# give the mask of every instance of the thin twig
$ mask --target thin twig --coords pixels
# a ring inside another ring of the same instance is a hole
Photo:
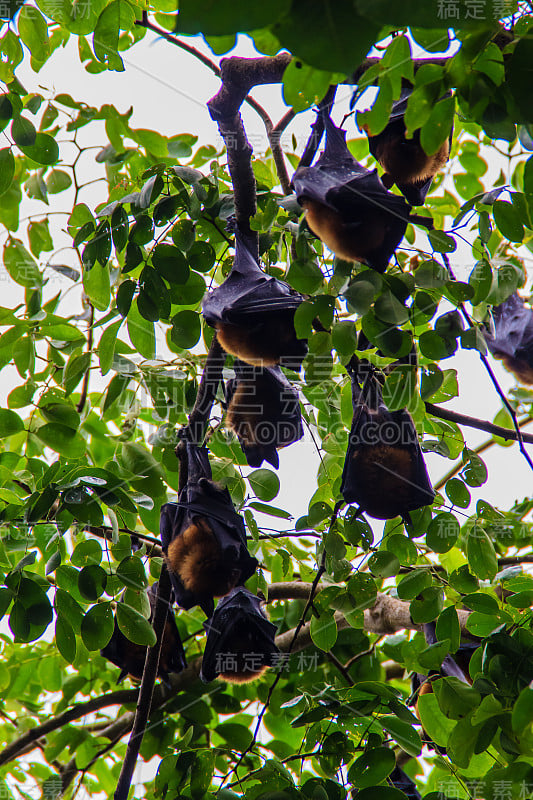
[[[519,436],[524,442],[533,443],[533,435],[517,433],[513,430],[497,425],[486,420],[482,420],[437,406],[427,401],[425,403],[426,412],[435,417],[477,429],[481,430],[507,440],[519,441]]]
[[[84,375],[80,399],[75,409],[80,413],[83,411],[87,399],[90,371],[91,367],[89,362]],[[90,303],[90,315],[88,323],[88,329],[87,352],[90,356],[92,351],[93,341],[94,308],[94,306]]]

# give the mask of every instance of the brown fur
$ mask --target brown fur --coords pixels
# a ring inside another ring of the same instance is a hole
[[[515,375],[518,380],[525,384],[533,384],[533,367],[526,362],[525,360],[505,355],[500,356],[495,355],[496,358],[501,358],[505,367]]]
[[[392,178],[394,182],[404,184],[423,182],[432,177],[446,164],[449,154],[449,143],[448,138],[434,155],[427,155],[420,144],[419,137],[415,135],[414,139],[406,140],[402,135],[388,138],[385,142],[379,142],[376,151],[377,159],[384,169]]]
[[[296,338],[293,321],[294,311],[270,311],[259,321],[249,327],[219,323],[216,326],[218,341],[225,351],[247,363],[256,366],[273,366],[279,363],[282,356],[292,354]]]
[[[229,428],[234,431],[239,438],[243,440],[246,446],[253,446],[258,443],[256,433],[263,422],[274,423],[279,419],[282,411],[278,389],[258,374],[253,379],[240,381],[231,399],[227,413],[226,422]]]
[[[361,216],[353,222],[361,222],[361,226],[354,231],[348,227],[337,212],[322,204],[304,197],[302,204],[306,212],[306,222],[313,233],[320,238],[334,254],[345,260],[351,261],[355,260],[364,262],[367,256],[382,245],[386,235],[387,228],[383,213],[377,208],[361,209]]]
[[[179,576],[184,586],[188,590],[198,594],[209,594],[214,597],[222,597],[237,585],[241,573],[223,562],[220,547],[210,527],[204,519],[200,518],[172,540],[167,549],[167,559],[171,570]]]
[[[252,671],[248,670],[244,672],[237,671],[233,671],[226,673],[220,673],[220,679],[236,684],[242,684],[251,682],[265,673],[268,668],[266,664],[257,671]]]
[[[356,462],[359,476],[358,483],[361,495],[365,497],[364,509],[369,515],[378,519],[390,519],[402,514],[407,509],[412,492],[415,475],[415,463],[409,449],[400,447],[380,444],[372,446],[368,446],[355,450],[352,461]]]

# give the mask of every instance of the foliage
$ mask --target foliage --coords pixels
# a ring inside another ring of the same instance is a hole
[[[260,570],[247,584],[254,591],[291,580],[312,581],[325,547],[327,587],[314,600],[310,650],[292,655],[269,700],[259,744],[250,750],[255,718],[274,678],[272,671],[252,685],[178,683],[168,698],[159,686],[141,754],[145,761],[157,756],[157,776],[137,785],[138,797],[303,798],[341,800],[352,790],[362,800],[386,794],[393,746],[412,757],[405,768],[428,797],[496,797],[504,784],[513,798],[533,784],[532,723],[533,633],[530,628],[533,579],[520,565],[504,570],[500,558],[529,548],[531,499],[502,511],[483,498],[472,508],[470,489],[483,486],[488,473],[480,455],[469,448],[457,424],[426,413],[425,400],[438,405],[459,395],[458,375],[443,362],[459,348],[485,351],[479,325],[490,308],[525,283],[524,259],[533,248],[533,109],[531,98],[533,17],[525,6],[490,0],[476,19],[473,2],[354,0],[329,3],[182,0],[179,5],[158,0],[147,10],[157,25],[180,34],[202,33],[216,55],[230,51],[237,32],[248,32],[262,54],[288,48],[296,57],[284,75],[284,99],[300,111],[318,101],[329,84],[353,73],[376,42],[382,59],[363,73],[357,90],[378,84],[378,98],[364,120],[375,134],[383,129],[403,78],[415,80],[406,120],[429,152],[438,149],[455,121],[454,144],[445,187],[438,178],[426,204],[436,225],[423,247],[412,228],[386,275],[330,258],[282,198],[272,152],[253,160],[259,207],[251,225],[259,234],[263,266],[309,296],[295,318],[298,333],[309,337],[309,353],[299,382],[304,417],[322,452],[316,487],[309,487],[309,513],[297,520],[275,503],[280,481],[270,469],[243,473],[244,456],[219,412],[208,433],[214,477],[227,485],[244,520]],[[28,94],[16,77],[23,56],[36,72],[73,36],[88,73],[125,69],[120,55],[146,35],[146,6],[136,0],[90,0],[81,14],[79,2],[38,0],[36,5],[2,4],[0,123],[9,144],[0,150],[0,212],[5,270],[20,289],[20,304],[0,308],[0,369],[14,363],[19,376],[0,415],[1,611],[10,629],[2,638],[0,735],[5,748],[51,717],[60,721],[1,767],[4,797],[73,795],[80,780],[94,796],[112,796],[124,756],[135,691],[115,695],[116,668],[98,654],[111,637],[115,607],[120,628],[140,645],[154,642],[145,590],[161,571],[161,551],[153,548],[161,507],[178,489],[177,431],[192,410],[211,333],[199,316],[201,298],[212,281],[219,284],[231,266],[226,222],[235,210],[225,154],[184,131],[169,138],[149,129],[136,129],[110,104],[97,109],[67,95]],[[330,525],[339,490],[352,413],[350,385],[345,369],[360,329],[389,362],[418,346],[421,385],[392,369],[383,393],[390,408],[409,407],[427,451],[438,452],[456,468],[431,508],[414,514],[411,526],[388,520],[382,537],[349,507]],[[425,779],[419,764],[422,742],[419,722],[408,706],[409,678],[391,678],[384,662],[426,674],[460,646],[457,608],[471,609],[466,628],[488,642],[471,661],[472,687],[444,677],[421,700],[419,714],[428,736],[448,754],[423,751],[431,769]],[[384,637],[365,630],[365,613],[381,591],[396,592],[417,624],[437,620],[438,644],[428,646],[421,632]],[[204,649],[203,614],[197,609],[176,614],[190,664]],[[107,193],[95,210],[79,200],[83,159],[104,179]],[[280,633],[296,628],[305,602],[290,598],[268,606]],[[453,254],[466,237],[473,268],[464,281],[454,277],[440,254]],[[431,55],[444,50],[452,36],[457,55],[414,71],[408,39]],[[509,172],[490,183],[487,169],[496,138]],[[531,417],[532,393],[521,387],[511,398],[516,411]],[[80,132],[104,122],[106,138],[90,145],[80,144]],[[357,157],[371,165],[365,138],[349,143]],[[55,215],[63,215],[74,262],[62,254],[64,237]],[[73,312],[69,285],[83,291],[83,313]],[[470,303],[474,322],[466,329],[457,310]],[[457,102],[435,102],[451,87]],[[38,203],[38,212],[24,216],[28,198]],[[495,422],[513,427],[503,408]],[[132,551],[131,531],[137,533],[142,547]],[[338,627],[334,611],[342,612],[349,624]],[[317,316],[325,330],[311,328]]]

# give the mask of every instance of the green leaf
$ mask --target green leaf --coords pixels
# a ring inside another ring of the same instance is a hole
[[[128,216],[123,206],[119,204],[113,212],[111,218],[111,230],[112,240],[117,252],[121,252],[126,247],[128,240],[129,229],[128,224]]]
[[[36,430],[35,435],[47,446],[68,458],[81,458],[85,454],[86,446],[85,440],[74,429],[58,423],[47,423]]]
[[[533,687],[530,685],[524,688],[520,693],[513,707],[512,716],[512,729],[518,734],[522,734],[525,729],[530,725],[533,718]]]
[[[121,58],[118,54],[119,36],[121,30],[129,31],[135,23],[135,12],[132,6],[125,0],[113,0],[101,13],[94,29],[93,42],[94,51],[98,60],[105,64],[109,69],[117,71],[124,71],[124,66]]]
[[[380,25],[372,20],[361,18],[357,13],[352,2],[348,0],[340,0],[327,7],[327,12],[322,4],[310,4],[304,0],[294,0],[288,13],[278,23],[273,25],[272,31],[283,47],[308,64],[319,69],[347,74],[353,71],[362,62],[376,38]],[[269,22],[270,26],[276,17],[272,17]],[[282,4],[284,12],[287,4]]]
[[[87,611],[83,618],[81,625],[81,637],[84,644],[89,651],[99,650],[106,646],[111,638],[114,628],[114,621],[110,602],[95,604]]]
[[[215,761],[215,754],[213,750],[207,749],[203,749],[196,752],[194,761],[191,770],[190,788],[193,800],[198,800],[204,796],[210,786],[214,771]]]
[[[82,568],[78,575],[77,584],[80,595],[87,600],[94,602],[102,595],[105,590],[107,583],[107,573],[100,565],[91,564]]]
[[[428,233],[428,237],[431,245],[435,251],[443,253],[450,253],[455,251],[457,246],[454,238],[439,230],[430,230]]]
[[[74,662],[76,655],[76,637],[72,628],[68,621],[62,616],[56,616],[55,633],[56,642],[59,652],[66,662],[70,664]]]
[[[318,618],[314,616],[311,620],[310,629],[310,633],[314,644],[322,650],[327,652],[334,646],[337,638],[337,626],[333,611],[329,613],[322,612]]]
[[[143,563],[138,557],[128,556],[121,561],[116,570],[117,575],[125,586],[138,590],[144,589],[148,586],[148,582]]]
[[[195,312],[191,310],[185,310],[179,312],[172,317],[172,328],[170,334],[171,342],[181,349],[191,349],[198,342],[201,332],[201,324],[199,315]]]
[[[50,194],[56,194],[66,190],[72,185],[72,180],[69,174],[62,170],[54,169],[48,175],[46,179],[46,185],[47,189]]]
[[[135,298],[128,313],[127,321],[128,333],[133,346],[144,358],[149,359],[155,358],[156,347],[154,323],[144,318],[139,312],[137,299]]]
[[[8,190],[12,183],[15,171],[15,160],[11,149],[9,147],[0,149],[0,194],[2,194]]]
[[[391,715],[385,715],[379,718],[379,722],[385,732],[386,730],[404,750],[411,755],[416,757],[421,753],[422,745],[418,732],[409,724]]]
[[[493,206],[493,210],[494,220],[503,237],[513,242],[522,242],[524,237],[524,227],[514,206],[510,203],[506,201],[496,200]]]
[[[152,264],[158,273],[169,282],[177,284],[182,284],[186,282],[189,276],[190,272],[186,259],[181,250],[177,246],[166,244],[158,244],[152,252]]]
[[[102,334],[98,347],[98,352],[101,372],[104,376],[111,368],[114,356],[116,340],[118,335],[118,332],[123,320],[118,320],[118,321],[108,326]]]
[[[395,760],[394,753],[391,749],[384,747],[377,747],[363,753],[351,766],[348,772],[348,779],[353,785],[359,789],[363,789],[383,782],[393,770],[395,766]]]
[[[98,263],[94,263],[90,269],[84,269],[83,274],[83,285],[85,291],[95,308],[100,311],[104,311],[108,308],[110,300],[110,280],[108,265],[102,266]]]
[[[25,4],[21,10],[18,19],[18,29],[20,37],[31,53],[33,58],[38,62],[45,62],[50,53],[47,24],[43,16],[37,8]]]
[[[439,706],[446,717],[453,719],[459,719],[465,716],[472,710],[478,707],[481,700],[480,694],[470,686],[458,678],[454,677],[447,677],[433,682],[433,689],[439,703]]]
[[[280,482],[276,473],[268,469],[258,469],[251,472],[247,477],[251,487],[257,497],[261,500],[268,502],[278,495],[280,487]]]
[[[5,409],[0,409],[0,439],[3,439],[20,432],[20,431],[24,430],[24,424],[21,418],[14,411]]]
[[[22,116],[18,116],[13,119],[11,127],[11,134],[15,143],[21,148],[34,145],[36,140],[37,132],[32,122],[27,118]]]
[[[176,30],[183,33],[192,34],[201,33],[208,36],[218,36],[264,28],[275,22],[286,9],[284,0],[266,0],[260,4],[254,4],[236,3],[231,0],[219,0],[215,3],[210,0],[181,0],[179,10],[179,16]]]
[[[417,597],[422,591],[430,586],[432,581],[430,572],[426,569],[417,569],[410,572],[402,578],[397,587],[398,597],[403,600],[411,600]]]
[[[119,627],[123,634],[131,641],[136,644],[151,647],[155,645],[156,641],[156,635],[149,621],[137,611],[124,603],[121,602],[117,604],[117,619]]]
[[[37,132],[33,145],[19,145],[24,154],[39,164],[46,166],[54,165],[59,160],[59,147],[54,138],[50,135],[45,133]]]
[[[75,388],[85,375],[90,365],[90,353],[79,353],[79,351],[74,351],[67,363],[64,369],[62,382],[65,389],[66,395],[69,395]]]
[[[293,59],[286,69],[283,75],[283,99],[287,106],[292,107],[298,112],[317,104],[325,94],[331,82],[331,73],[322,71],[306,65],[300,61]]]
[[[479,578],[484,579],[493,579],[498,570],[498,562],[493,543],[489,538],[485,530],[478,525],[474,525],[468,534],[466,541],[466,553],[468,561],[473,573]]]
[[[4,264],[11,278],[17,283],[28,288],[39,288],[42,284],[42,276],[35,261],[19,239],[9,238],[4,247]]]
[[[452,129],[455,110],[455,99],[452,97],[441,100],[435,104],[431,111],[430,117],[421,129],[420,138],[420,142],[425,152],[429,155],[436,153],[444,142],[447,140]]]

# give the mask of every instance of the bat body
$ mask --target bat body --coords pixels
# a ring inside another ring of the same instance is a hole
[[[249,682],[260,676],[272,663],[279,651],[275,644],[276,626],[269,621],[261,608],[260,599],[246,589],[238,587],[234,589],[219,602],[213,615],[204,625],[207,635],[200,676],[203,681],[207,683],[219,676],[224,680],[235,683]]]
[[[448,160],[452,141],[453,131],[436,153],[427,156],[420,142],[420,130],[416,131],[411,139],[407,139],[404,117],[409,97],[412,92],[412,88],[403,88],[399,99],[393,103],[391,115],[387,124],[382,132],[374,136],[368,135],[370,152],[386,171],[382,179],[384,184],[390,188],[394,182],[411,205],[422,205],[430,188],[433,178],[438,171],[442,169]],[[445,96],[452,96],[449,91]]]
[[[410,207],[402,197],[388,192],[375,170],[368,170],[355,160],[347,148],[344,131],[336,127],[327,113],[321,110],[324,116],[326,135],[325,149],[314,166],[299,166],[295,172],[292,181],[299,204],[305,209],[307,225],[337,256],[346,260],[360,261],[382,273],[386,270],[389,260],[403,238],[409,221],[417,221],[432,227],[432,220],[410,216]]]
[[[236,586],[245,582],[254,572],[257,565],[256,559],[251,557],[247,549],[244,522],[236,512],[227,489],[223,489],[213,482],[207,450],[187,442],[187,461],[188,469],[187,482],[179,497],[179,503],[166,503],[161,510],[161,540],[178,605],[187,609],[199,604],[209,617],[214,609],[213,598],[223,596]]]
[[[235,359],[234,368],[236,377],[226,383],[227,424],[237,436],[250,467],[260,467],[264,459],[277,469],[280,465],[277,449],[288,445],[302,438],[303,430],[301,414],[297,390],[292,386],[278,367],[253,367]]]
[[[341,492],[347,503],[357,503],[369,515],[378,519],[390,519],[400,515],[406,522],[410,521],[409,512],[432,503],[435,495],[429,479],[412,418],[406,409],[389,412],[381,398],[381,387],[374,374],[369,374],[364,383],[365,394],[361,391],[357,379],[357,373],[352,372],[352,397],[354,413],[342,478]]]
[[[128,674],[138,680],[142,679],[147,650],[145,646],[133,643],[122,633],[115,618],[113,635],[107,645],[101,650],[101,654],[121,669],[117,683],[121,682]],[[172,610],[169,608],[163,634],[158,669],[158,674],[167,684],[169,674],[173,672],[181,672],[187,665],[184,650]],[[157,583],[149,587],[147,594],[150,602],[151,610],[150,620],[152,622],[155,610]]]
[[[525,305],[521,297],[515,292],[498,306],[493,308],[493,332],[487,332],[485,336],[487,347],[494,357],[502,360],[505,367],[515,375],[519,381],[528,384],[533,384],[533,309]]]
[[[298,370],[307,352],[307,340],[297,338],[294,328],[294,313],[303,300],[303,296],[291,288],[286,283],[263,272],[237,230],[234,264],[226,280],[203,298],[202,311],[207,323],[216,329],[219,342],[227,352],[250,364],[262,366],[271,366],[279,364]]]

